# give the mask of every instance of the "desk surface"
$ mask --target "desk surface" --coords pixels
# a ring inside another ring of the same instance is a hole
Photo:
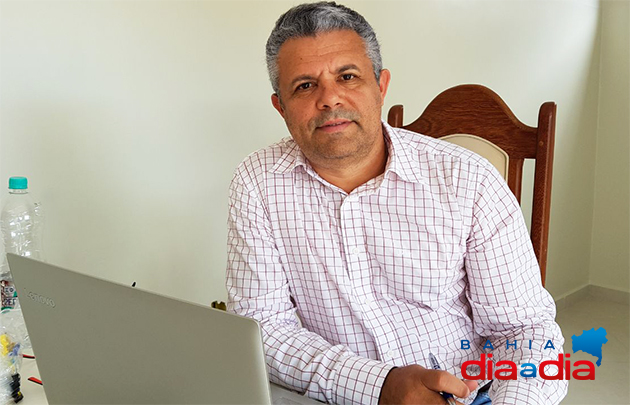
[[[35,359],[31,359],[23,358],[22,368],[20,372],[21,378],[21,388],[24,398],[19,404],[22,405],[46,405],[48,403],[43,386],[27,380],[31,377],[41,378]],[[321,405],[321,402],[310,399],[294,392],[292,392],[274,384],[271,384],[271,388],[273,404],[280,405]]]

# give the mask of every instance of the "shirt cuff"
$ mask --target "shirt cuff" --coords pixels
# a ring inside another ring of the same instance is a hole
[[[533,378],[527,379],[504,381],[494,380],[489,392],[493,405],[510,404],[518,404],[522,403],[530,405],[552,405],[559,404],[566,393],[567,389],[567,381],[556,381],[543,383]]]
[[[333,394],[333,403],[370,404],[377,404],[383,383],[388,373],[395,366],[386,364],[380,361],[365,358],[356,356],[348,356],[340,362],[334,381]]]

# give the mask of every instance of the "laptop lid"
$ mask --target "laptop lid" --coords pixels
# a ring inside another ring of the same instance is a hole
[[[259,325],[254,320],[211,308],[178,300],[85,275],[24,257],[8,254],[8,259],[48,400],[50,404],[194,404],[233,404],[270,404],[270,393]]]

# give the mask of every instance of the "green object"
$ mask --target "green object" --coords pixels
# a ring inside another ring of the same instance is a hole
[[[28,182],[26,177],[10,177],[9,180],[9,189],[27,189],[28,187]]]
[[[221,301],[214,301],[211,303],[211,307],[217,309],[221,310],[226,311],[227,308],[225,302]]]

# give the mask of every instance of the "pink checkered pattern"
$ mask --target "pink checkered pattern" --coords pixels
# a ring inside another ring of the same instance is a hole
[[[504,181],[487,161],[460,147],[408,131],[392,128],[383,123],[389,155],[386,171],[348,194],[318,176],[290,137],[250,155],[237,169],[230,188],[227,283],[230,311],[258,320],[262,326],[264,347],[271,381],[330,403],[376,404],[385,378],[391,367],[412,364],[429,365],[428,352],[435,354],[447,371],[459,376],[463,361],[479,359],[486,339],[492,342],[494,359],[537,364],[546,359],[556,359],[564,341],[555,319],[555,305],[549,293],[541,287],[539,270],[520,208]],[[557,404],[566,395],[566,381],[546,381],[538,378],[494,382],[489,392],[495,404]],[[461,349],[461,339],[470,340],[471,349]],[[542,350],[548,339],[556,348]],[[505,345],[517,341],[517,350]],[[462,400],[469,404],[475,395]]]

